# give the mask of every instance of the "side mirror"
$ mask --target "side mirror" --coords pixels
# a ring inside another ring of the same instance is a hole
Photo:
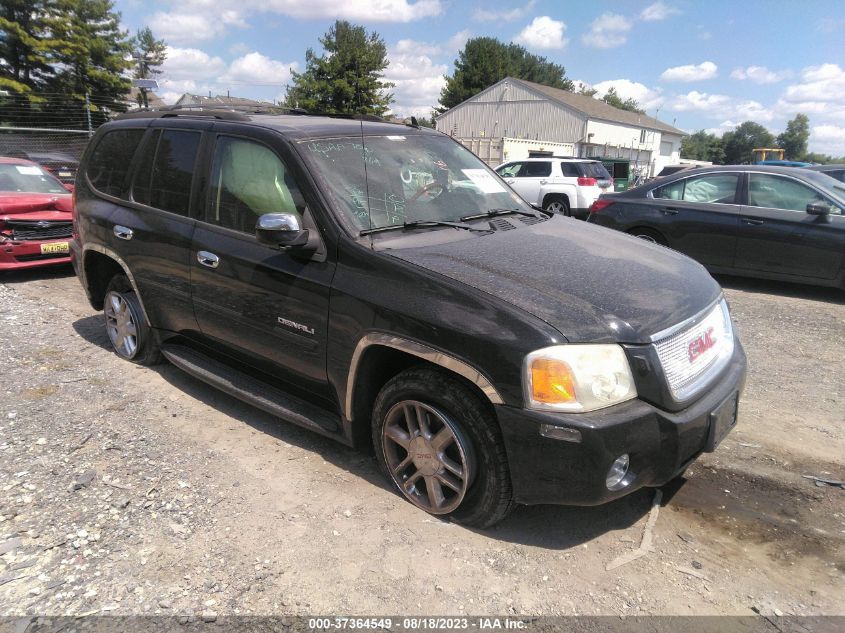
[[[271,213],[260,216],[256,223],[255,232],[258,242],[275,248],[300,247],[307,245],[309,241],[309,230],[301,228],[299,217],[295,214],[285,213]]]
[[[822,216],[831,214],[831,208],[829,204],[825,202],[814,202],[812,203],[808,203],[806,209],[806,213],[813,215]]]

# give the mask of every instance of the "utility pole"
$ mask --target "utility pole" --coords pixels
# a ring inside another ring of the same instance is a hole
[[[89,94],[86,90],[85,97],[85,107],[87,123],[89,137],[93,136],[93,131],[91,119],[90,101]]]
[[[137,60],[138,64],[138,78],[143,80],[147,78],[147,58],[145,53],[140,51],[132,55],[133,59]],[[148,108],[147,88],[139,85],[139,89],[142,99],[142,105],[144,109]]]

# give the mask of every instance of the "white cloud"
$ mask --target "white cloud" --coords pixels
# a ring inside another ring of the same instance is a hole
[[[161,68],[163,78],[171,81],[200,80],[207,80],[215,77],[225,70],[227,64],[218,56],[213,57],[201,50],[193,48],[180,48],[168,46],[166,50],[166,58]]]
[[[254,85],[269,84],[285,84],[289,79],[291,69],[296,69],[298,64],[294,62],[287,63],[272,59],[258,52],[251,52],[233,61],[225,74],[219,77],[218,82],[224,84],[250,84]]]
[[[669,82],[673,81],[682,82],[686,82],[699,81],[713,78],[717,76],[717,66],[712,62],[706,61],[696,65],[686,65],[669,68],[664,71],[661,75],[661,80]]]
[[[724,133],[735,130],[735,128],[740,124],[731,120],[727,120],[722,122],[719,126],[715,127],[707,128],[703,131],[721,137]]]
[[[564,22],[552,19],[548,16],[541,16],[536,18],[529,24],[515,37],[513,41],[533,49],[563,49],[569,41],[564,36],[564,32],[567,28]]]
[[[204,41],[220,36],[225,30],[226,24],[221,20],[201,14],[157,12],[149,20],[150,27],[157,36],[170,43],[181,44],[189,44]]]
[[[676,112],[697,112],[710,118],[732,121],[736,120],[743,121],[750,120],[760,123],[767,123],[776,119],[777,112],[771,108],[767,108],[757,101],[733,99],[727,95],[711,94],[696,91],[692,91],[686,94],[677,95],[667,103],[667,109]]]
[[[772,71],[763,66],[752,66],[744,68],[736,68],[731,72],[730,77],[737,80],[748,80],[758,84],[767,84],[776,83],[792,75],[789,71],[782,71],[778,72]]]
[[[246,0],[256,10],[267,11],[304,19],[327,18],[337,18],[369,22],[409,22],[438,15],[442,12],[441,0],[380,0],[376,2],[365,0],[312,0],[305,2],[298,0]]]
[[[395,84],[391,90],[394,95],[392,110],[397,116],[430,116],[432,109],[439,101],[440,93],[445,83],[444,75],[447,71],[446,64],[435,64],[428,55],[403,54],[393,51],[389,55],[390,63],[385,72],[385,80]]]
[[[627,34],[631,29],[633,25],[632,21],[622,15],[610,13],[605,13],[594,20],[591,25],[590,31],[582,37],[583,43],[588,46],[605,49],[617,47],[623,44],[627,41]]]
[[[668,5],[663,2],[659,1],[648,6],[642,10],[639,16],[642,21],[657,21],[666,19],[670,17],[682,13],[679,9]]]
[[[441,51],[441,46],[438,44],[434,44],[408,39],[401,39],[394,45],[393,50],[396,54],[403,55],[409,54],[430,55],[438,55]]]
[[[497,10],[477,9],[473,12],[472,19],[476,21],[489,22],[511,21],[519,19],[531,12],[537,0],[530,0],[526,5],[508,10]]]
[[[467,28],[454,34],[446,43],[443,51],[452,55],[462,49],[471,36],[471,33]]]
[[[827,103],[845,105],[845,71],[837,64],[827,64],[808,67],[802,70],[799,83],[787,87],[783,95],[783,100],[789,103],[812,102]]]
[[[810,151],[828,154],[837,157],[845,156],[845,126],[827,125],[820,125],[816,126],[811,126],[809,143],[808,144]]]
[[[598,83],[592,86],[598,91],[596,97],[603,97],[612,87],[623,100],[630,99],[637,101],[641,108],[649,112],[661,107],[665,100],[658,90],[652,90],[643,84],[625,79],[617,79],[615,80],[609,80]]]

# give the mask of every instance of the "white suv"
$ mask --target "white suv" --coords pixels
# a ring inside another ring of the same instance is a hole
[[[550,211],[586,219],[589,208],[599,195],[613,191],[613,182],[612,178],[602,163],[596,160],[575,158],[543,157],[511,161],[498,166],[495,170],[524,200]]]

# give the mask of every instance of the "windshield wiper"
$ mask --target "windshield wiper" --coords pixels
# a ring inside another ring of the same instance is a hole
[[[382,226],[369,229],[364,229],[358,233],[362,236],[379,232],[383,232],[402,229],[427,228],[437,226],[444,226],[462,229],[475,232],[483,232],[487,233],[492,232],[491,229],[486,229],[478,228],[462,223],[463,217],[461,222],[448,221],[442,220],[418,220],[396,224]]]
[[[461,217],[460,220],[463,222],[471,220],[493,217],[501,215],[514,214],[522,215],[530,217],[538,217],[536,213],[516,208],[494,208],[482,213],[469,215]]]

